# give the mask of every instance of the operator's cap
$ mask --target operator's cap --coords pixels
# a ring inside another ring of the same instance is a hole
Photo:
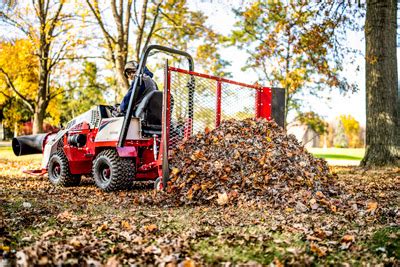
[[[132,70],[136,72],[137,68],[138,65],[136,61],[128,61],[125,66],[124,71],[124,75],[127,79],[128,78],[127,73],[128,70]]]

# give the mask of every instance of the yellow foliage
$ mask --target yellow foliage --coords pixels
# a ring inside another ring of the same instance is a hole
[[[349,141],[349,147],[352,148],[356,148],[362,146],[360,135],[360,127],[359,123],[355,118],[350,115],[341,115],[340,118],[341,122],[342,122],[345,133]]]
[[[16,89],[23,95],[29,99],[33,99],[36,95],[38,84],[39,71],[38,70],[38,59],[34,54],[34,46],[28,39],[19,39],[13,42],[0,42],[0,66],[8,75],[12,81]],[[0,89],[1,90],[11,96],[16,96],[15,92],[11,91],[7,84],[6,79],[4,75],[0,75],[1,86]]]

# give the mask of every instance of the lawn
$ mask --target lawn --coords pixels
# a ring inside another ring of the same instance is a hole
[[[337,209],[319,213],[312,209],[296,205],[284,209],[255,202],[223,206],[167,206],[153,201],[154,193],[150,184],[138,185],[133,190],[110,193],[100,192],[89,178],[85,178],[78,187],[63,188],[51,186],[45,177],[33,177],[22,173],[20,169],[34,169],[40,167],[40,155],[15,158],[9,148],[0,148],[0,265],[19,263],[23,266],[64,264],[92,266],[124,264],[184,266],[207,265],[226,263],[257,265],[273,264],[277,266],[292,265],[400,265],[400,204],[399,168],[371,170],[349,167],[333,167],[345,198],[336,200]]]
[[[363,157],[365,152],[365,148],[310,148],[307,150],[315,156],[315,157],[322,158],[329,160],[346,160],[357,161],[361,161]]]

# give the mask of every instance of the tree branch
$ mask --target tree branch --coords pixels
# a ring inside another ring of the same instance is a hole
[[[129,27],[131,15],[131,12],[132,0],[128,0],[125,12],[125,19],[123,27],[124,33],[124,44],[127,44],[129,40]],[[127,49],[127,48],[128,47],[124,48]]]
[[[115,62],[115,58],[113,50],[113,44],[117,43],[116,42],[114,38],[109,34],[105,28],[104,24],[102,20],[100,12],[98,7],[98,3],[97,0],[95,0],[95,6],[92,5],[89,0],[86,0],[87,3],[89,7],[97,21],[103,33],[107,43],[108,48],[112,58],[113,62]]]
[[[136,0],[132,0],[134,1],[133,7],[134,5],[134,16],[135,14],[134,18],[134,22],[133,20],[134,24],[137,24],[135,25],[139,26],[138,17],[136,6],[137,1]]]
[[[59,17],[60,14],[63,7],[64,3],[65,2],[61,1],[56,12],[56,13],[52,19],[50,19],[51,23],[50,28],[48,32],[48,35],[51,37],[53,34],[53,32],[58,21]],[[45,10],[46,14],[47,14],[49,6],[47,4],[46,7],[47,9]]]
[[[136,49],[137,59],[139,59],[140,52],[141,46],[142,41],[144,33],[144,28],[146,23],[147,17],[147,8],[148,0],[143,0],[142,11],[142,16],[141,21],[138,28],[139,28],[139,34],[136,41]]]
[[[117,31],[118,33],[123,35],[122,17],[122,14],[119,14],[116,5],[116,0],[111,0],[113,1],[110,1],[111,8],[113,17],[115,22],[117,26]],[[121,1],[122,3],[122,0]]]
[[[156,9],[156,13],[155,13],[153,21],[151,26],[150,31],[147,36],[146,41],[144,47],[147,47],[150,41],[155,28],[158,16],[160,12],[160,7],[162,2],[161,1],[157,4]]]
[[[13,97],[8,95],[2,91],[0,91],[0,93],[8,99],[12,99]]]
[[[30,111],[34,112],[34,108],[32,104],[30,102],[30,100],[29,100],[18,91],[13,84],[8,74],[4,69],[0,67],[0,72],[3,73],[3,74],[6,79],[7,84],[22,100],[27,106],[30,110]]]
[[[16,21],[12,19],[7,15],[4,12],[0,11],[0,20],[1,20],[10,25],[15,27],[21,31],[33,42],[34,42],[34,36],[32,36],[31,32],[30,32],[24,28],[21,24]]]

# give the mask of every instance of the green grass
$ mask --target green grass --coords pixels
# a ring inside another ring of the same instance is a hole
[[[307,150],[315,156],[315,157],[327,159],[338,160],[350,160],[361,161],[363,157],[365,152],[365,148],[325,148],[327,149],[321,148],[310,148]]]
[[[42,157],[42,154],[38,154],[21,156],[17,157],[13,152],[11,147],[0,147],[0,160],[7,160],[21,162],[25,162],[40,161]]]
[[[373,235],[371,242],[371,247],[374,252],[378,254],[384,252],[390,257],[394,257],[400,259],[400,226],[393,226],[391,227],[387,227],[377,230]]]

